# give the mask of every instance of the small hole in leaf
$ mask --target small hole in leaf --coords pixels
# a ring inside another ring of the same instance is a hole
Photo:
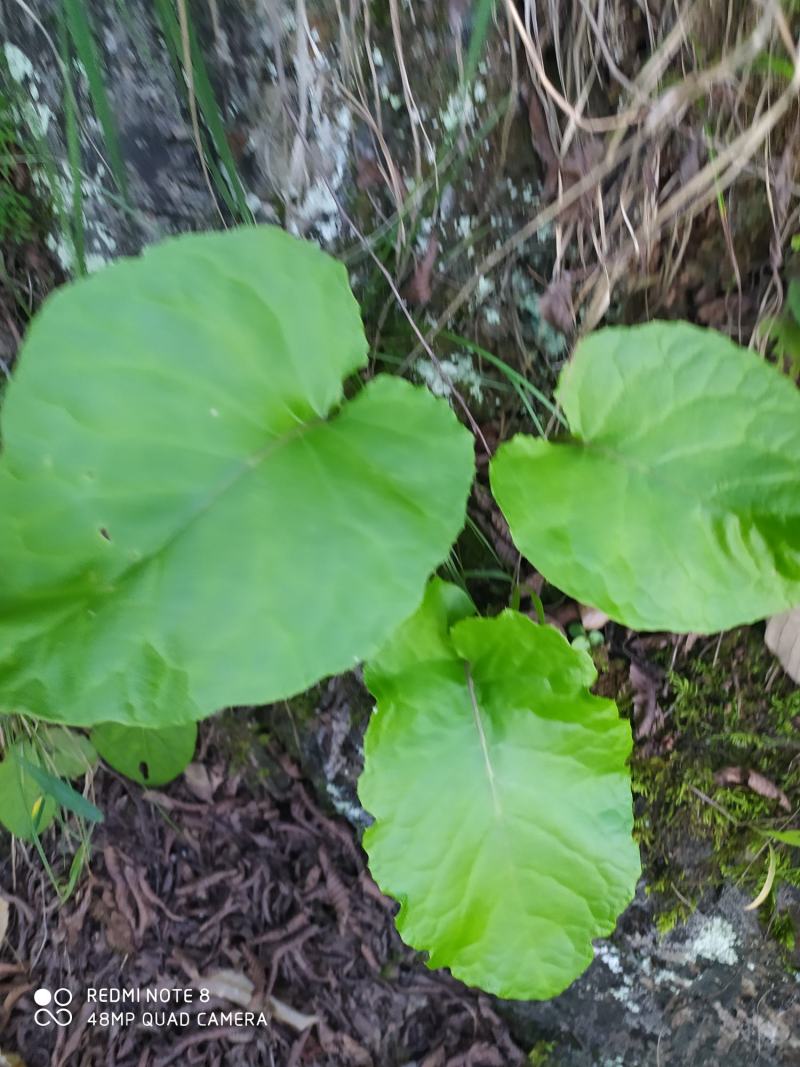
[[[111,541],[111,537],[108,531],[105,527],[101,527],[99,531],[102,537],[107,541]]]
[[[142,778],[146,780],[149,779],[149,769],[148,765],[145,761],[139,762],[139,772]]]

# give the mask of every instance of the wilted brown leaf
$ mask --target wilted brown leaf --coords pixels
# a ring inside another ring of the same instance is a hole
[[[245,975],[232,969],[221,969],[197,980],[198,987],[207,989],[212,996],[219,997],[246,1008],[251,1004],[255,987],[253,982]]]
[[[208,803],[212,800],[215,788],[207,769],[203,764],[192,762],[184,769],[184,777],[189,790],[199,799]]]
[[[404,294],[409,302],[422,307],[430,301],[432,293],[431,277],[439,250],[439,241],[431,235],[423,258],[418,264],[411,279],[408,284]]]
[[[786,672],[795,682],[800,683],[800,606],[789,611],[772,617],[768,621],[765,634],[765,641],[768,648],[778,659]]]
[[[657,732],[663,722],[663,713],[657,701],[656,681],[654,677],[632,660],[630,667],[629,679],[633,692],[634,719],[635,727],[634,732],[637,740],[650,737]]]
[[[300,1032],[319,1022],[319,1016],[307,1014],[298,1011],[274,996],[268,996],[267,1003],[274,1019],[287,1025]]]
[[[786,795],[781,789],[759,772],[740,767],[730,766],[715,773],[714,780],[718,785],[725,786],[743,785],[765,798],[777,800],[781,808],[787,811],[791,811],[791,805]]]
[[[598,609],[591,606],[581,604],[579,607],[580,616],[583,627],[586,631],[597,630],[601,630],[609,621],[609,617],[604,613]]]
[[[274,996],[254,998],[255,985],[245,974],[232,969],[220,969],[205,976],[193,976],[193,983],[198,990],[206,989],[212,996],[227,1000],[242,1007],[257,1011],[265,1010],[276,1020],[283,1023],[300,1032],[319,1022],[318,1016],[302,1013]]]
[[[542,318],[554,328],[565,335],[569,335],[573,332],[575,321],[572,299],[572,286],[570,276],[566,274],[560,278],[552,280],[540,299],[539,308]]]

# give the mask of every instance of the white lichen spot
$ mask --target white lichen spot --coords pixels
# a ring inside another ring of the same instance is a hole
[[[425,357],[418,360],[415,366],[416,372],[435,396],[450,398],[454,388],[466,391],[473,400],[480,402],[483,396],[480,375],[476,372],[471,355],[464,353],[456,353],[450,359],[440,360],[437,365]]]
[[[369,821],[363,809],[346,797],[342,789],[336,783],[326,782],[326,788],[334,808],[338,813],[352,824],[358,826],[366,826]]]
[[[250,210],[254,217],[259,215],[263,208],[262,200],[255,193],[248,191],[245,195],[245,199],[248,209]]]
[[[466,239],[471,235],[472,229],[472,218],[468,215],[461,215],[456,222],[456,232],[462,237]]]
[[[477,304],[481,304],[494,290],[494,283],[489,279],[481,275],[478,280],[475,290],[475,300]]]
[[[455,205],[456,197],[455,190],[452,185],[448,184],[442,189],[441,197],[438,208],[438,213],[439,217],[442,221],[446,221],[450,216]]]
[[[6,62],[10,76],[16,83],[21,83],[28,79],[33,78],[34,68],[31,61],[19,47],[10,42],[5,42],[3,47]]]
[[[295,234],[304,235],[310,228],[315,230],[323,247],[334,243],[341,233],[343,223],[338,204],[338,193],[342,189],[349,164],[349,138],[352,122],[351,112],[343,105],[332,115],[321,113],[321,100],[314,99],[312,109],[316,121],[315,154],[323,163],[326,173],[319,172],[309,183],[300,199],[293,204],[287,228]]]
[[[687,949],[694,958],[701,957],[708,960],[728,965],[734,965],[738,958],[735,948],[737,942],[737,938],[732,926],[728,921],[717,915],[706,921]]]
[[[491,326],[499,326],[501,319],[500,313],[496,307],[489,307],[484,310],[484,318],[487,324]]]
[[[630,990],[626,985],[619,988],[611,990],[611,995],[621,1003],[632,1014],[639,1014],[641,1009],[631,998]]]
[[[613,946],[606,944],[595,945],[595,957],[601,960],[613,974],[621,974],[623,969],[618,951]]]
[[[667,968],[663,968],[653,973],[653,979],[656,985],[660,986],[664,985],[674,990],[684,989],[689,988],[692,984],[691,979],[686,978]]]
[[[48,234],[45,240],[46,245],[56,257],[63,271],[67,274],[71,274],[75,266],[76,260],[74,248],[72,242],[62,235]]]
[[[475,107],[472,97],[465,92],[456,92],[449,96],[446,107],[440,113],[441,124],[448,133],[471,125],[475,119]]]
[[[111,262],[110,258],[99,252],[90,252],[85,255],[85,265],[87,273],[92,274],[102,269]]]
[[[416,240],[416,248],[418,253],[424,255],[429,245],[430,236],[433,230],[434,220],[432,216],[424,217],[420,220],[418,234]]]

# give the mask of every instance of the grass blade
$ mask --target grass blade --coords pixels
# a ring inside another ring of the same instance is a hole
[[[102,822],[104,818],[103,813],[94,805],[65,782],[47,772],[19,754],[16,759],[23,768],[37,783],[40,787],[63,807],[78,816],[92,822]]]
[[[211,165],[213,161],[206,152],[206,160],[220,196],[224,199],[232,214],[242,222],[250,223],[254,222],[227,138],[223,122],[194,29],[189,24],[188,31],[194,93],[216,155],[223,169]],[[154,0],[156,13],[174,66],[177,70],[184,70],[182,39],[179,20],[169,0]],[[186,87],[182,77],[180,83],[185,93]]]
[[[464,80],[467,85],[471,84],[475,76],[483,49],[487,38],[495,0],[480,0],[473,14],[473,23],[469,46],[464,71]]]
[[[71,210],[69,217],[69,229],[75,254],[77,272],[81,275],[86,275],[85,248],[85,233],[83,221],[83,203],[79,124],[79,117],[72,73],[70,39],[65,19],[61,18],[59,22],[59,48],[62,60],[64,73],[64,96],[65,136],[68,162],[72,183]]]
[[[92,104],[102,129],[108,155],[109,164],[115,181],[124,198],[128,200],[128,187],[115,118],[110,105],[101,70],[100,58],[87,11],[82,0],[62,0],[62,11],[78,57],[86,72]]]
[[[560,410],[546,395],[506,362],[487,350],[464,337],[450,331],[442,331],[441,336],[483,358],[503,373],[515,388],[519,396],[522,392],[529,393],[539,401],[559,422],[563,427],[567,428],[566,420]],[[532,414],[528,401],[523,401],[526,410],[543,436],[545,435],[538,417]]]

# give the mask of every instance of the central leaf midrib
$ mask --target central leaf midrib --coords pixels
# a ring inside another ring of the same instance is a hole
[[[493,831],[493,842],[498,844],[503,855],[504,868],[511,887],[508,891],[516,897],[523,912],[531,902],[520,881],[518,866],[513,857],[513,849],[508,838],[508,827],[497,790],[496,778],[489,751],[488,741],[483,725],[483,713],[475,688],[470,662],[464,659],[463,665],[476,729],[487,772],[487,776],[492,797],[495,804],[495,823]],[[543,872],[545,876],[555,881],[570,892],[585,905],[592,917],[596,921],[591,905],[586,897],[549,872]],[[574,952],[580,955],[580,946],[570,937]],[[557,837],[551,831],[546,831],[550,837]]]
[[[473,715],[473,719],[476,730],[483,759],[495,814],[499,819],[502,815],[502,807],[496,785],[494,769],[492,765],[485,731],[483,725],[480,706],[479,706],[469,662],[464,661],[464,668],[467,686]]]

